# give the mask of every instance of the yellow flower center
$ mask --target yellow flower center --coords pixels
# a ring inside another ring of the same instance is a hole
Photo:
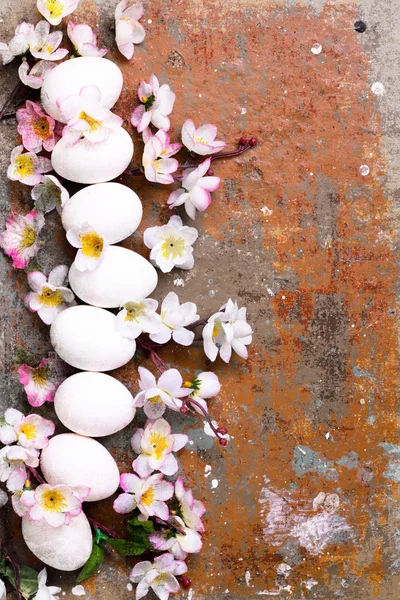
[[[102,122],[95,119],[89,116],[86,112],[82,111],[79,116],[79,119],[86,121],[89,125],[90,131],[94,131],[98,129],[102,126]]]
[[[199,137],[195,137],[194,140],[197,143],[201,143],[207,145],[209,145],[209,142],[204,139],[205,138]]]
[[[63,13],[64,9],[64,4],[63,4],[57,0],[46,0],[45,2],[45,6],[48,11],[49,11],[50,15],[56,18],[61,17]]]
[[[96,232],[90,232],[86,234],[78,235],[82,243],[82,251],[85,256],[87,256],[98,259],[100,257],[104,247],[104,242],[103,238],[99,236]]]
[[[160,404],[162,401],[160,397],[161,396],[153,396],[155,397],[148,398],[148,401],[154,404]]]
[[[160,433],[152,433],[150,436],[150,444],[153,449],[152,455],[158,460],[160,460],[168,446],[167,441]]]
[[[182,257],[184,253],[185,249],[185,239],[171,235],[165,239],[163,245],[162,244],[163,257],[167,259],[171,258],[174,259],[178,257]]]
[[[47,45],[47,53],[51,53],[53,50],[53,46],[49,45],[48,47]]]
[[[140,317],[144,315],[146,311],[146,306],[142,303],[129,302],[124,305],[124,307],[127,311],[124,321],[137,321]]]
[[[48,378],[47,368],[45,367],[38,367],[33,371],[33,375],[32,375],[35,385],[39,387],[43,387],[47,384]]]
[[[35,171],[33,162],[32,157],[26,155],[19,155],[15,160],[14,175],[22,179],[24,179],[34,174],[34,170]]]
[[[141,503],[145,506],[150,506],[153,502],[155,498],[155,492],[153,487],[151,487],[142,495],[141,499]]]
[[[42,303],[46,306],[53,307],[57,307],[61,305],[63,300],[61,293],[57,290],[53,290],[49,287],[45,287],[40,295],[40,299]]]
[[[39,117],[33,121],[32,124],[32,129],[35,134],[40,138],[44,140],[48,139],[50,136],[50,130],[49,123],[46,117]]]
[[[144,104],[148,101],[148,97],[144,96],[143,96],[142,100],[142,104],[143,102]]]
[[[30,247],[35,243],[36,239],[36,234],[34,229],[30,226],[26,225],[22,231],[21,234],[21,239],[19,245],[19,250],[21,251],[26,249]]]
[[[26,436],[27,440],[32,440],[36,438],[37,436],[37,429],[36,425],[27,422],[22,425],[20,429],[20,433],[24,434]]]
[[[51,489],[45,491],[42,496],[40,502],[41,507],[46,511],[53,512],[63,512],[68,506],[65,495],[59,491],[55,489]]]
[[[157,577],[152,583],[152,585],[159,585],[165,583],[167,579],[167,574],[165,573],[160,573]]]
[[[213,338],[217,337],[220,331],[220,327],[219,329],[218,325],[214,324],[213,330],[212,332],[212,336]]]
[[[192,388],[192,382],[188,381],[186,381],[184,382],[182,387],[187,388]]]

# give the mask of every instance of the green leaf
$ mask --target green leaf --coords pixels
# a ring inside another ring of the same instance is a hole
[[[138,529],[140,528],[141,529],[148,534],[151,534],[155,532],[154,524],[153,521],[149,520],[145,521],[139,521],[138,517],[134,516],[133,518],[128,521],[128,525],[129,525]]]
[[[109,537],[101,531],[100,529],[96,528],[95,529],[95,541],[94,539],[95,544],[99,545],[102,540],[108,541]]]
[[[139,541],[131,541],[112,538],[107,539],[107,543],[113,547],[117,552],[123,556],[137,556],[142,554],[148,547],[148,539],[143,539]]]
[[[103,563],[104,559],[104,551],[100,546],[95,543],[93,543],[92,551],[90,556],[82,569],[77,577],[76,582],[79,583],[83,581],[91,576],[96,573],[99,568]]]
[[[20,568],[20,589],[23,597],[27,599],[37,591],[38,587],[38,573],[33,569],[27,566],[22,565]],[[16,589],[16,583],[14,570],[11,565],[7,565],[5,574],[12,586]]]
[[[6,561],[3,559],[1,559],[0,562],[0,576],[5,576],[6,572]]]

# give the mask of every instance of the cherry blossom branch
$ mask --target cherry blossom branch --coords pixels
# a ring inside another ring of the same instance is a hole
[[[10,552],[7,547],[5,543],[2,546],[2,554],[4,558],[10,562],[14,571],[15,579],[15,586],[18,598],[18,600],[22,600],[23,598],[21,589],[20,585],[21,581],[20,576],[20,568],[18,563],[14,557]]]
[[[31,473],[38,483],[43,484],[47,483],[43,477],[35,468],[28,466],[27,465],[27,470]]]
[[[125,539],[120,535],[112,529],[104,525],[89,515],[89,514],[85,513],[86,516],[88,520],[94,529],[98,529],[109,537],[117,539]]]
[[[181,414],[187,414],[189,409],[187,405],[192,405],[197,407],[201,411],[208,423],[211,429],[214,433],[218,440],[221,446],[226,446],[228,442],[223,436],[227,434],[228,432],[226,428],[216,428],[213,423],[207,411],[195,400],[189,396],[182,399],[182,406],[180,410]]]
[[[4,116],[6,111],[9,107],[14,99],[17,95],[19,90],[22,85],[22,83],[19,79],[17,83],[11,92],[8,98],[5,102],[0,111],[0,121]]]
[[[178,527],[174,525],[169,522],[162,519],[158,517],[154,517],[154,522],[160,525],[161,527],[170,529],[174,530],[181,535],[182,535],[186,536],[186,532]]]

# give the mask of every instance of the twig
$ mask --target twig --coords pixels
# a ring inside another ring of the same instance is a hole
[[[2,549],[2,554],[6,560],[10,562],[14,571],[15,577],[15,584],[18,600],[22,600],[22,594],[20,584],[21,583],[20,576],[20,568],[17,562],[6,546],[7,545],[3,544]]]
[[[88,520],[92,526],[93,528],[98,529],[108,536],[112,538],[119,539],[125,539],[120,535],[112,529],[104,525],[89,515],[85,513]]]
[[[34,468],[33,467],[27,466],[27,469],[40,484],[42,484],[46,483],[46,482],[42,475]]]
[[[2,119],[6,111],[16,96],[19,90],[23,83],[19,80],[13,89],[10,95],[4,104],[0,111],[0,120]]]
[[[165,528],[172,529],[182,535],[186,535],[186,532],[178,527],[174,525],[169,522],[162,519],[158,517],[155,517],[154,520],[156,523]]]

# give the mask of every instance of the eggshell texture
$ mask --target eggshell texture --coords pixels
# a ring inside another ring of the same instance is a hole
[[[129,362],[135,353],[136,343],[124,337],[115,329],[115,315],[99,308],[88,306],[75,306],[65,310],[59,314],[51,326],[50,332],[51,342],[57,354],[67,363],[81,370],[94,371],[107,371],[118,368]]]
[[[64,571],[73,571],[81,568],[85,563],[91,554],[93,541],[90,525],[83,512],[79,515],[72,518],[70,524],[55,528],[51,526],[45,521],[32,521],[28,515],[22,518],[22,533],[24,540],[31,552],[45,564],[56,569]]]
[[[67,145],[65,138],[61,138],[54,148],[51,158],[53,168],[58,175],[70,181],[85,184],[92,184],[110,181],[123,173],[132,159],[134,146],[130,135],[122,127],[110,132],[108,139],[103,142],[97,143],[90,142],[83,137],[75,144],[71,146]]]
[[[128,389],[116,379],[103,373],[81,372],[66,379],[57,390],[54,403],[55,412],[62,423],[73,432],[86,436],[99,437],[110,435],[126,427],[133,419],[135,415],[134,400]]]
[[[116,64],[106,58],[90,57],[80,57],[72,60],[68,60],[55,67],[45,78],[41,91],[41,100],[45,111],[56,120],[67,123],[57,105],[57,100],[61,100],[71,95],[78,95],[82,88],[89,85],[95,85],[101,91],[101,102],[104,107],[111,109],[117,101],[122,91],[123,79],[122,73]]]
[[[115,492],[119,485],[119,470],[112,456],[104,446],[95,440],[72,433],[55,435],[50,441],[48,446],[42,451],[40,459],[40,467],[45,478],[51,485],[64,484],[74,486],[82,485],[90,488],[91,490],[85,501],[93,502],[107,498]]]
[[[118,183],[111,182],[88,186],[75,194],[69,199],[63,208],[62,217],[62,222],[66,232],[73,227],[81,227],[84,223],[88,223],[97,231],[102,233],[110,243],[117,243],[131,235],[138,227],[142,218],[143,211],[141,201],[135,192],[128,187]]]
[[[129,301],[134,301],[148,297],[154,290],[158,281],[157,273],[154,267],[142,256],[130,250],[117,246],[109,246],[105,251],[100,264],[92,271],[79,271],[73,263],[69,272],[69,283],[75,294],[85,302],[92,305],[105,308],[116,308]]]

